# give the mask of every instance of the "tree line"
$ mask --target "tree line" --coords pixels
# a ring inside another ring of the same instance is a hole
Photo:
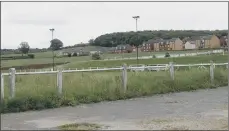
[[[1,54],[15,53],[16,54],[22,53],[23,54],[27,54],[28,52],[33,53],[40,52],[44,52],[50,50],[55,50],[71,48],[78,47],[83,47],[91,45],[94,46],[110,47],[114,47],[121,44],[128,44],[137,46],[142,44],[142,43],[147,41],[151,39],[155,39],[160,38],[165,39],[178,38],[182,39],[186,37],[202,36],[211,35],[215,34],[215,35],[219,37],[228,35],[227,34],[227,30],[212,30],[214,31],[208,30],[151,30],[145,30],[147,31],[143,31],[133,32],[134,31],[126,32],[118,32],[100,35],[95,39],[91,39],[86,43],[81,43],[70,46],[65,46],[64,48],[62,41],[58,39],[54,39],[50,41],[51,43],[50,47],[40,49],[36,48],[34,49],[30,49],[28,42],[21,42],[18,48],[19,49],[1,49]]]
[[[89,40],[89,43],[90,45],[107,47],[113,47],[122,44],[128,44],[137,46],[142,44],[142,43],[147,41],[151,39],[156,39],[160,38],[165,39],[178,38],[182,39],[186,37],[203,36],[209,35],[213,35],[213,34],[219,37],[227,35],[227,30],[213,30],[215,31],[207,30],[155,30],[151,31],[146,30],[148,31],[144,31],[132,32],[134,31],[126,32],[118,32],[107,34],[102,35],[93,40]]]
[[[12,53],[17,54],[22,54],[23,57],[23,54],[33,53],[40,52],[45,52],[49,50],[54,50],[52,51],[59,50],[63,47],[63,42],[60,40],[56,38],[50,41],[50,43],[51,43],[49,47],[48,48],[38,49],[40,48],[31,49],[28,42],[24,41],[19,44],[18,49],[1,49],[1,55],[10,54]]]

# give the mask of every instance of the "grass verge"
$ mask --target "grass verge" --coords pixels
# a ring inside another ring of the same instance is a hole
[[[1,111],[3,113],[12,112],[16,112],[32,110],[39,110],[49,108],[55,108],[63,106],[74,106],[81,103],[93,103],[103,101],[110,101],[130,98],[144,96],[150,96],[154,94],[160,94],[164,93],[186,91],[209,88],[214,88],[227,85],[227,71],[222,68],[216,68],[215,71],[214,83],[210,83],[210,75],[208,70],[202,70],[196,69],[176,71],[175,74],[175,81],[171,80],[169,73],[164,71],[158,72],[128,72],[128,80],[127,89],[126,93],[123,93],[121,82],[121,72],[98,72],[94,73],[90,72],[82,73],[63,73],[63,92],[62,96],[57,96],[56,81],[56,75],[49,74],[20,76],[16,76],[16,97],[12,99],[8,99],[8,79],[6,79],[5,92],[5,98],[3,102],[2,100]]]
[[[68,124],[57,127],[61,130],[65,130],[63,131],[70,130],[97,130],[101,129],[101,126],[97,124],[83,123],[75,123],[71,124]]]

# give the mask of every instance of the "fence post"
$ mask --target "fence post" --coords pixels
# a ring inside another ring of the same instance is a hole
[[[63,69],[59,68],[57,74],[57,82],[58,94],[61,95],[62,93],[62,70]]]
[[[16,73],[15,68],[10,68],[9,71],[9,80],[10,94],[10,98],[14,98],[15,96],[15,71]]]
[[[170,75],[173,81],[174,79],[174,66],[173,62],[171,62],[169,63],[170,67]]]
[[[4,97],[4,76],[2,72],[1,74],[1,98],[3,101]]]
[[[210,61],[210,75],[211,83],[215,82],[214,81],[214,68],[213,61]]]
[[[127,86],[127,65],[125,64],[123,65],[122,76],[122,83],[124,94],[126,92]]]

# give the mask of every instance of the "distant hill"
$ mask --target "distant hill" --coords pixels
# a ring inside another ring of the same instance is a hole
[[[137,33],[132,31],[130,32],[120,32],[105,34],[102,35],[97,37],[92,44],[92,45],[97,46],[109,47],[116,46],[121,44],[140,45],[144,42],[145,42],[151,39],[156,39],[160,38],[165,39],[179,38],[182,39],[186,37],[205,36],[214,34],[219,37],[222,36],[226,36],[227,34],[227,30],[151,30],[147,31],[138,31]]]
[[[84,47],[75,47],[66,49],[62,49],[61,52],[79,52],[81,50],[85,52],[95,51],[99,51],[105,53],[109,51],[110,47],[106,47],[96,46],[86,46]]]

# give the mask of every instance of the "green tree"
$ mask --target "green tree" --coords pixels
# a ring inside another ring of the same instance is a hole
[[[50,48],[55,51],[56,50],[60,50],[61,48],[62,46],[63,48],[63,42],[60,40],[58,39],[54,39],[50,41],[51,43]]]
[[[221,36],[227,34],[227,30],[217,30],[213,31],[207,30],[151,30],[145,30],[147,31],[143,31],[133,32],[134,31],[126,32],[119,32],[107,34],[103,34],[103,35],[97,37],[94,41],[93,45],[98,46],[109,47],[116,46],[120,44],[140,45],[145,41],[147,41],[151,39],[156,39],[160,38],[165,39],[178,38],[178,37],[182,39],[186,37],[202,36],[216,34],[214,35]]]
[[[88,41],[89,45],[93,45],[94,43],[94,39],[91,39]]]
[[[27,43],[29,42],[21,42],[18,48],[18,50],[23,54],[21,55],[26,54],[29,52],[30,48],[29,44]]]

